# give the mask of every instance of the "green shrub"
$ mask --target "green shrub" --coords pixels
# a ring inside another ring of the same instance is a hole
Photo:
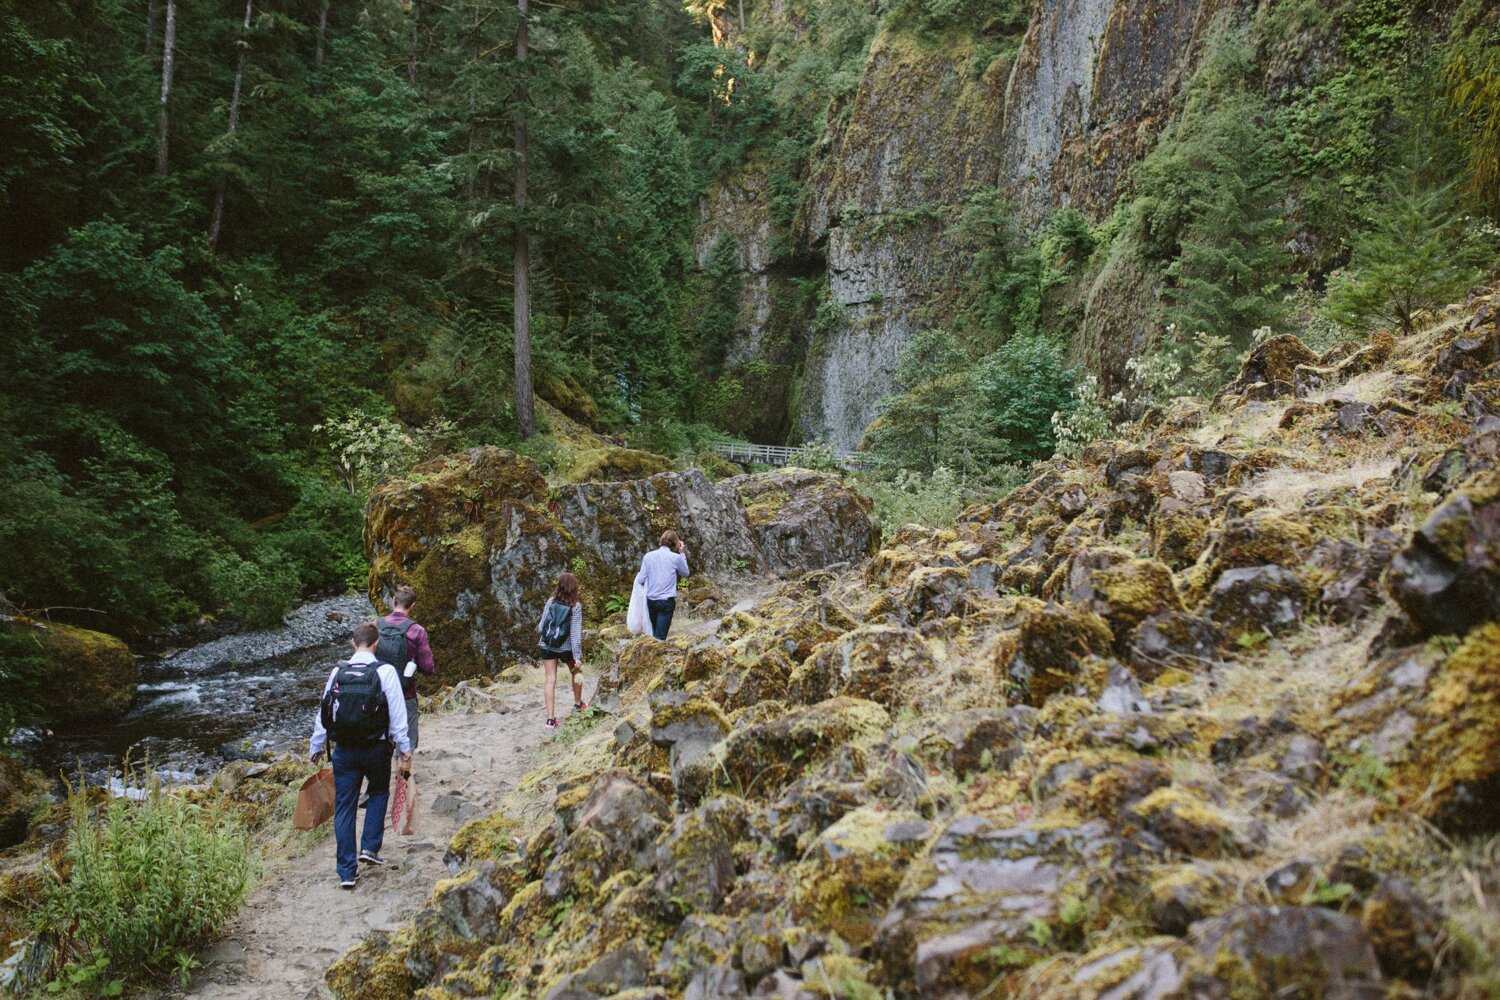
[[[53,871],[35,920],[37,931],[53,934],[58,942],[60,963],[55,983],[102,995],[118,995],[118,982],[137,978],[161,980],[175,974],[184,978],[193,965],[192,952],[206,944],[246,898],[255,874],[246,832],[236,819],[218,811],[191,804],[153,784],[139,803],[117,798],[95,815],[82,792],[71,796],[72,826],[60,866]]]
[[[917,524],[932,527],[951,525],[964,507],[964,498],[960,481],[955,471],[945,466],[939,466],[929,474],[903,470],[898,472],[893,480],[861,482],[860,488],[873,502],[884,533],[888,537],[905,524]]]

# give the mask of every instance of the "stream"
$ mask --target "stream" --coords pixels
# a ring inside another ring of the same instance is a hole
[[[229,635],[141,660],[136,702],[127,714],[112,722],[55,729],[50,737],[36,732],[19,741],[22,750],[43,772],[75,778],[81,770],[90,783],[108,783],[119,771],[127,753],[133,762],[149,761],[151,769],[174,781],[191,781],[209,777],[230,760],[285,746],[310,734],[312,716],[332,664],[350,652],[346,641],[355,624],[375,614],[363,595],[347,595],[308,603],[288,614],[281,628]]]

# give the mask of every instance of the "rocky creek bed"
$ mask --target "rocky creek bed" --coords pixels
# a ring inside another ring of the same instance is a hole
[[[81,771],[90,783],[101,783],[118,773],[125,756],[182,781],[210,776],[230,760],[279,747],[306,735],[311,712],[331,663],[347,652],[345,642],[355,623],[374,614],[369,600],[361,595],[344,595],[311,602],[289,613],[282,627],[227,635],[180,649],[169,649],[140,662],[135,703],[117,720],[75,723],[54,728],[50,736],[37,732],[22,735],[19,746],[41,771],[72,777]]]

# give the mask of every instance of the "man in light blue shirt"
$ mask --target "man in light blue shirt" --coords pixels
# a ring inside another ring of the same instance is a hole
[[[675,531],[669,530],[662,534],[659,548],[646,554],[635,582],[638,587],[643,585],[654,637],[659,640],[666,640],[675,610],[678,579],[688,577],[690,572],[685,553],[685,546]]]
[[[352,890],[356,884],[360,862],[373,867],[385,864],[379,853],[382,846],[392,764],[392,748],[401,755],[403,767],[410,765],[411,753],[405,704],[399,673],[393,665],[379,663],[376,673],[388,718],[382,731],[341,733],[338,715],[334,714],[332,763],[335,788],[334,828],[336,840],[336,865],[342,888]],[[374,649],[380,634],[374,623],[363,623],[355,628],[351,640],[354,649],[347,666],[376,664]],[[316,763],[330,736],[323,719],[323,702],[315,716],[309,754]],[[368,782],[368,804],[357,857],[355,849],[355,818],[362,784]],[[330,674],[323,693],[326,700],[345,664],[338,664]],[[350,675],[346,674],[344,684],[351,684]],[[372,714],[378,720],[378,710]]]

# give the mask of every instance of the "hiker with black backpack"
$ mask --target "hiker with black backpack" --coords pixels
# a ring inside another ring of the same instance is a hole
[[[433,656],[425,628],[411,618],[410,612],[417,600],[417,595],[413,588],[404,585],[397,588],[391,599],[392,612],[376,621],[381,636],[374,652],[380,661],[395,666],[400,673],[408,723],[408,734],[413,752],[419,744],[418,722],[418,706],[415,676],[418,671],[429,676],[436,674]]]
[[[334,827],[336,842],[336,866],[342,889],[354,889],[360,864],[379,866],[385,863],[380,857],[390,785],[393,750],[401,756],[403,766],[409,766],[412,748],[407,735],[406,705],[396,667],[377,660],[378,627],[372,623],[360,623],[352,634],[353,654],[332,669],[315,719],[310,746],[310,759],[316,764],[329,740],[333,743],[331,757],[335,788]],[[362,785],[368,784],[368,805],[356,855],[355,818]]]
[[[572,573],[564,572],[559,576],[556,586],[545,604],[538,626],[541,661],[545,677],[544,695],[546,714],[545,728],[556,729],[558,724],[555,702],[555,692],[559,660],[567,664],[571,674],[575,712],[585,711],[589,704],[583,700],[582,669],[582,613],[578,580]]]

